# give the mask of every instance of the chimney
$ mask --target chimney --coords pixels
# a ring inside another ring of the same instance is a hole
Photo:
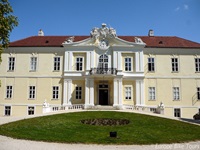
[[[44,36],[44,33],[41,28],[38,32],[38,36]]]
[[[153,35],[154,37],[154,32],[151,28],[148,33],[148,36],[152,37]]]

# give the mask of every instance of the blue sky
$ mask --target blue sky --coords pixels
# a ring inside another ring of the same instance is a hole
[[[19,22],[19,26],[14,29],[10,36],[10,40],[13,41],[32,36],[37,35],[39,29],[43,30],[45,35],[88,35],[93,27],[101,27],[101,23],[105,23],[110,26],[116,29],[118,35],[123,35],[146,36],[149,29],[153,29],[155,36],[177,36],[200,43],[200,0],[97,0],[26,0],[9,0],[10,3],[14,11],[14,15],[18,17]]]

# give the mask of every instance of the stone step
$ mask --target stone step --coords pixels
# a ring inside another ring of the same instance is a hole
[[[112,106],[102,105],[97,105],[95,106],[91,107],[93,108],[87,108],[90,110],[117,110],[117,108]]]

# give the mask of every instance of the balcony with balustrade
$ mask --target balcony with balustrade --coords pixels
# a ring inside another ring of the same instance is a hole
[[[115,68],[91,68],[90,73],[90,75],[117,75],[117,69]]]

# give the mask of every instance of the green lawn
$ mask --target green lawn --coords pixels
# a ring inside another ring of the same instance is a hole
[[[80,112],[61,114],[49,116],[40,117],[31,119],[27,119],[3,125],[0,126],[0,134],[8,136],[15,138],[32,140],[41,141],[56,142],[67,143],[83,143],[87,144],[91,143],[100,144],[148,144],[165,143],[186,142],[191,141],[200,140],[200,127],[198,126],[173,120],[150,116],[132,113],[119,112],[107,111],[88,111],[84,112]],[[96,126],[84,124],[80,122],[83,119],[91,119],[94,118],[104,118],[123,119],[127,119],[131,121],[128,125],[118,126]],[[108,135],[110,131],[117,131],[118,138],[112,138]]]

